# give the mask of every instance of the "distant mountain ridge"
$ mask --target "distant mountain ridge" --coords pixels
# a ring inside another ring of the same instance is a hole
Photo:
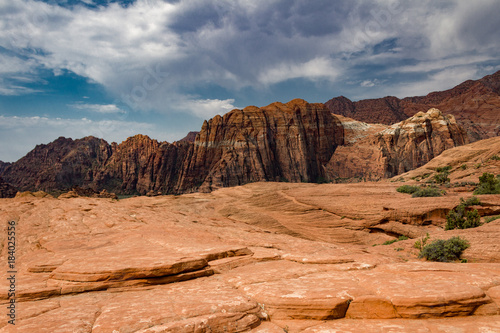
[[[183,139],[174,143],[160,142],[143,135],[136,135],[119,144],[92,137],[75,140],[62,137],[46,145],[39,145],[24,157],[14,163],[0,163],[0,175],[5,182],[20,190],[68,190],[75,186],[88,187],[99,191],[103,189],[120,194],[177,194],[196,191],[210,191],[220,187],[234,186],[259,181],[318,182],[349,178],[368,179],[389,178],[421,166],[445,150],[498,133],[500,118],[497,103],[500,71],[477,81],[468,81],[448,91],[400,100],[394,97],[356,102],[340,97],[329,101],[329,105],[296,99],[286,103],[273,103],[265,107],[248,106],[242,110],[237,109],[204,122],[200,132],[191,132]],[[368,117],[375,122],[391,122],[395,119],[405,118],[391,125],[371,124],[333,114],[332,106],[335,112],[351,114],[358,117]],[[449,111],[427,110],[430,103],[444,106]],[[419,108],[419,113],[406,117]]]
[[[425,96],[408,97],[401,99],[391,96],[375,99],[367,99],[354,102],[343,96],[334,98],[324,103],[332,113],[369,123],[379,123],[388,125],[405,120],[420,111],[425,111],[431,108],[437,108],[445,114],[450,114],[454,115],[458,123],[465,128],[471,142],[500,135],[500,70],[495,73],[484,77],[478,80],[468,80],[449,90],[429,93]]]

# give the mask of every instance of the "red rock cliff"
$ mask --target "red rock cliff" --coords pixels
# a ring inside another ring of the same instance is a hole
[[[261,108],[251,106],[241,110],[233,110],[222,117],[217,116],[204,124],[184,165],[178,187],[178,191],[195,190],[199,185],[203,191],[219,187],[241,185],[249,182],[265,180],[277,181],[284,180],[294,182],[308,182],[315,181],[324,176],[323,167],[330,159],[337,146],[343,144],[343,129],[339,120],[326,109],[323,104],[311,104],[297,99],[285,104],[277,103]]]
[[[182,162],[189,147],[189,143],[178,143],[170,144],[166,142],[159,142],[144,135],[137,135],[130,138],[118,145],[114,144],[112,150],[112,155],[105,164],[98,171],[92,186],[99,188],[105,188],[112,192],[131,194],[136,193],[145,194],[151,191],[166,193],[172,192],[177,182],[177,175],[182,166]]]

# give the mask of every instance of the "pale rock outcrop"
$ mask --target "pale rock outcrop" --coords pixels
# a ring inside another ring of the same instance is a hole
[[[449,115],[445,116],[438,109],[430,109],[426,113],[420,112],[404,121],[393,125],[377,133],[365,136],[352,144],[343,146],[338,148],[332,158],[326,166],[326,172],[331,179],[356,177],[366,179],[378,179],[392,177],[423,165],[440,154],[445,150],[468,143],[468,139],[464,131],[456,122],[453,116]]]

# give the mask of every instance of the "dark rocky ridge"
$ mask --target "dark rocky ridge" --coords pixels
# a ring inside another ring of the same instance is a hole
[[[7,183],[0,177],[0,198],[11,198],[15,197],[16,194],[18,190],[11,185]]]
[[[13,163],[11,163],[0,161],[0,174],[2,174],[6,168],[10,166]]]

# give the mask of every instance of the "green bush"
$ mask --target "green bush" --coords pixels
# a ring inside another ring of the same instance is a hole
[[[399,241],[407,240],[410,239],[406,236],[402,235],[403,236],[400,236],[396,239],[387,241],[382,244],[383,245],[389,245]]]
[[[434,181],[439,184],[442,184],[450,182],[449,175],[450,174],[451,166],[447,166],[445,167],[439,167],[435,170],[438,172],[435,176],[434,174]]]
[[[445,228],[445,230],[474,228],[481,225],[480,219],[480,215],[476,209],[472,210],[467,210],[467,207],[474,205],[480,205],[481,203],[477,197],[472,197],[466,200],[460,197],[460,204],[454,209],[449,212],[446,217],[447,222]]]
[[[483,173],[483,174],[479,179],[479,186],[475,189],[474,194],[500,194],[500,176],[495,177],[493,174],[487,173]]]
[[[481,205],[481,201],[477,197],[473,196],[472,197],[465,200],[464,201],[462,197],[460,200],[460,204],[462,204],[466,206],[466,207],[471,206],[477,205]]]
[[[412,197],[437,197],[442,196],[445,192],[436,187],[420,187],[417,191],[412,194]]]
[[[414,243],[413,247],[422,251],[425,246],[430,238],[429,232],[428,234],[427,232],[425,236],[423,236]]]
[[[449,262],[459,260],[462,252],[470,246],[468,241],[459,237],[452,237],[451,239],[445,240],[438,239],[427,245],[423,248],[419,255],[419,258],[425,258],[431,261],[445,262]]]
[[[442,172],[448,172],[450,171],[452,167],[450,166],[446,166],[444,167],[439,167],[435,170],[439,173]]]
[[[417,186],[408,185],[404,185],[397,188],[397,192],[411,194],[419,190],[419,187]]]
[[[495,220],[500,219],[500,215],[495,215],[497,216],[490,216],[485,218],[485,223],[489,223]]]

